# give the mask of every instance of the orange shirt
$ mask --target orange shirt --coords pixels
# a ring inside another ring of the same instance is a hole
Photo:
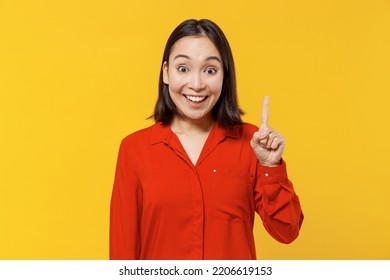
[[[287,176],[285,162],[276,167],[260,166],[250,145],[250,141],[257,127],[246,123],[225,131],[216,124],[210,133],[195,166],[189,158],[177,137],[168,126],[157,123],[152,126],[129,135],[122,141],[119,152],[111,203],[110,224],[110,259],[256,259],[256,254],[253,234],[254,212],[259,214],[267,231],[277,240],[284,243],[290,243],[297,237],[303,218],[299,201]]]

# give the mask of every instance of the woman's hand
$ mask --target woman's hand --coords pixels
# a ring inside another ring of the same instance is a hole
[[[261,165],[268,166],[276,166],[280,164],[280,163],[285,146],[285,140],[282,134],[278,133],[277,131],[272,128],[268,127],[268,107],[269,97],[265,96],[263,100],[261,124],[259,130],[255,132],[252,138],[250,143],[252,148],[255,153],[258,160]]]

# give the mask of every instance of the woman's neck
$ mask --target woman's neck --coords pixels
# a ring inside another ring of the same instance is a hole
[[[176,116],[174,117],[170,126],[172,131],[176,134],[187,135],[187,136],[196,135],[207,133],[209,133],[212,129],[214,125],[215,121],[210,114],[210,117],[204,118],[200,120],[192,120],[185,117],[180,116]]]

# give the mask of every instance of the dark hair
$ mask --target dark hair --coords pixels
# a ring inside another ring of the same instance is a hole
[[[238,105],[236,85],[236,80],[234,62],[230,46],[222,30],[212,21],[205,19],[197,20],[193,19],[189,19],[177,26],[168,39],[165,48],[162,61],[162,66],[164,62],[168,62],[172,47],[180,39],[189,36],[206,36],[212,41],[222,57],[224,75],[221,95],[212,110],[212,115],[217,121],[222,128],[229,128],[237,124],[242,124],[241,115],[244,114]],[[155,106],[155,110],[153,116],[156,121],[161,122],[165,125],[169,125],[174,116],[180,114],[170,96],[168,86],[163,81],[163,71],[161,66],[159,81],[159,95]]]

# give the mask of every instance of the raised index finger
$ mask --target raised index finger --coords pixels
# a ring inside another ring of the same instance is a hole
[[[265,96],[263,100],[262,109],[261,128],[262,127],[268,127],[268,109],[269,97],[267,96]]]

